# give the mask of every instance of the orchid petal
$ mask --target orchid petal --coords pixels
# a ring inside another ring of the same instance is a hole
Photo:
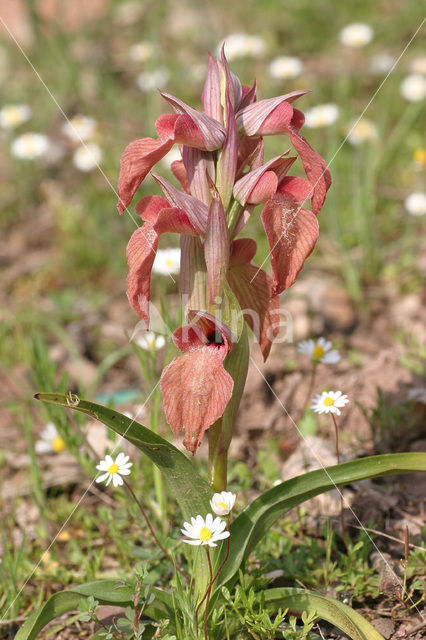
[[[164,99],[171,105],[175,112],[189,116],[200,132],[203,139],[203,144],[199,148],[209,151],[213,151],[221,147],[225,138],[225,131],[222,125],[216,120],[207,114],[198,112],[170,94],[160,92]],[[198,146],[194,144],[193,146]]]
[[[271,253],[271,262],[274,278],[274,293],[279,293],[293,284],[306,259],[313,250],[318,238],[318,221],[312,212],[302,208],[292,196],[279,194],[267,203],[262,212],[261,217],[266,233]]]
[[[188,352],[171,363],[164,370],[161,377],[161,389],[166,417],[175,436],[183,429],[185,430],[184,446],[193,453],[198,449],[205,431],[222,415],[232,395],[233,385],[232,378],[222,365],[227,352],[226,348],[212,344]]]
[[[275,185],[275,191],[270,191],[269,197],[273,197],[278,185],[278,173],[280,177],[286,173],[294,161],[295,157],[285,158],[278,156],[269,161],[264,165],[251,171],[235,183],[233,194],[236,200],[244,206],[247,203],[257,204],[261,202],[265,202],[268,198],[262,200],[262,195],[267,195],[269,190]],[[271,176],[265,181],[258,183],[266,173],[273,171],[275,175],[275,181]]]
[[[128,145],[122,155],[121,160],[120,174],[118,184],[118,191],[119,199],[117,207],[121,215],[130,203],[137,189],[153,166],[166,155],[174,143],[174,139],[158,140],[150,138],[144,138],[139,140],[134,141]]]
[[[300,136],[297,132],[290,127],[288,131],[291,142],[299,154],[308,179],[311,184],[313,189],[312,202],[312,210],[315,214],[319,213],[325,199],[326,193],[331,184],[331,176],[327,165],[321,155],[314,151],[304,137]]]
[[[183,160],[176,160],[171,163],[171,170],[173,174],[179,182],[184,192],[189,194],[190,192],[188,177]]]
[[[238,159],[236,177],[237,179],[243,176],[244,169],[248,166],[251,170],[260,168],[263,164],[264,160],[264,143],[262,138],[251,138],[247,136],[243,136],[239,142]]]
[[[237,114],[237,125],[247,136],[262,135],[272,135],[285,132],[293,117],[293,109],[290,103],[308,92],[309,91],[296,91],[291,93],[273,98],[262,100],[249,105],[240,110]]]
[[[272,279],[265,271],[250,263],[256,248],[256,243],[252,240],[243,238],[233,242],[231,252],[230,266],[228,274],[228,281],[237,298],[242,310],[245,320],[250,327],[259,343],[265,361],[269,354],[273,339],[278,333],[280,318],[280,305],[279,296],[274,294],[274,284]]]
[[[206,205],[191,195],[182,193],[166,180],[157,174],[152,173],[152,175],[156,181],[160,186],[169,202],[174,206],[185,210],[193,226],[200,232],[204,232],[206,228],[208,215],[208,209]]]
[[[185,146],[183,149],[183,160],[186,170],[189,188],[190,193],[207,206],[209,206],[211,199],[211,194],[207,179],[207,174],[214,182],[215,174],[215,168],[212,154],[207,152]]]
[[[281,181],[278,188],[277,193],[290,194],[299,202],[304,202],[312,198],[313,188],[309,181],[299,176],[286,176]]]

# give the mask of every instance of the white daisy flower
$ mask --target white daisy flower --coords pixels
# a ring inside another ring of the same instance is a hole
[[[360,119],[362,120],[352,122],[347,128],[347,141],[354,146],[358,146],[368,141],[375,141],[378,137],[378,131],[376,125],[371,121],[365,118]]]
[[[363,23],[353,23],[343,28],[340,32],[340,42],[345,46],[353,48],[359,48],[363,47],[371,42],[374,36],[374,31],[370,25]]]
[[[422,192],[414,192],[409,195],[405,200],[405,208],[410,215],[417,216],[421,216],[426,214],[426,194]]]
[[[11,145],[11,153],[16,157],[20,159],[31,160],[39,158],[45,155],[49,149],[50,145],[50,142],[48,137],[42,134],[36,133],[26,133],[14,139]]]
[[[181,160],[182,156],[180,152],[178,147],[172,147],[172,148],[160,161],[162,165],[166,168],[170,170],[171,169],[171,165],[174,161]]]
[[[426,55],[422,56],[421,56],[414,59],[410,62],[410,69],[411,73],[416,74],[421,74],[426,75]]]
[[[122,486],[124,482],[122,476],[131,474],[130,467],[134,464],[128,461],[130,457],[121,452],[118,455],[114,461],[110,455],[106,455],[104,460],[101,460],[99,464],[95,467],[100,471],[105,471],[102,475],[96,478],[96,482],[99,483],[106,480],[106,486],[108,486],[112,480],[114,487]]]
[[[90,143],[83,146],[78,147],[74,153],[72,160],[75,167],[80,171],[85,172],[89,172],[98,167],[102,159],[102,151],[99,146],[93,143]]]
[[[423,100],[426,96],[426,79],[423,75],[419,74],[411,74],[405,78],[402,82],[400,86],[400,93],[404,99],[410,102],[419,102]]]
[[[62,132],[70,139],[77,142],[85,141],[91,139],[96,132],[97,124],[96,120],[90,117],[82,115],[77,115],[72,118],[63,124],[62,128]]]
[[[42,431],[40,435],[40,439],[36,441],[35,445],[35,449],[36,453],[42,454],[47,453],[59,453],[65,450],[66,446],[64,441],[61,436],[59,436],[57,429],[54,423],[48,422],[45,427]]]
[[[147,41],[142,41],[131,46],[129,50],[129,58],[135,62],[142,63],[148,61],[153,56],[154,50],[153,44]]]
[[[229,62],[230,61],[246,57],[260,57],[266,52],[266,42],[259,36],[239,33],[235,33],[229,35],[218,44],[217,53],[219,56],[224,43],[225,45],[225,54]]]
[[[20,104],[16,105],[7,105],[0,109],[0,127],[6,130],[10,130],[18,126],[23,123],[27,122],[32,116],[32,109],[27,105]]]
[[[182,533],[191,540],[184,539],[183,542],[194,546],[205,545],[212,547],[217,547],[216,541],[226,539],[230,535],[229,531],[225,531],[226,527],[226,522],[219,517],[213,518],[212,514],[208,513],[205,519],[200,515],[195,518],[191,517],[191,524],[187,522],[184,522],[184,528],[181,529]]]
[[[180,248],[169,248],[164,250],[158,249],[156,255],[152,269],[153,272],[163,275],[177,274],[180,270],[180,259],[181,253]]]
[[[324,104],[318,105],[305,112],[305,125],[309,128],[320,128],[334,124],[337,120],[339,116],[339,107],[333,103],[328,103]]]
[[[225,516],[229,514],[232,510],[235,503],[236,498],[236,494],[229,492],[223,491],[220,493],[215,493],[210,501],[211,507],[214,513],[219,516]]]
[[[295,57],[283,56],[273,59],[268,68],[268,72],[271,77],[277,79],[287,79],[294,78],[300,75],[303,69],[303,64],[301,60]]]
[[[341,414],[340,408],[343,408],[349,401],[348,396],[341,393],[341,391],[330,391],[317,394],[312,400],[311,409],[320,414],[327,413],[325,414],[331,413],[339,415]]]
[[[141,91],[146,92],[151,92],[164,87],[167,83],[169,79],[170,75],[168,70],[164,68],[159,68],[153,71],[147,71],[139,74],[136,81],[138,86]]]
[[[392,68],[397,60],[393,56],[389,54],[383,53],[375,56],[371,59],[370,68],[372,72],[376,75],[380,75],[388,73]]]
[[[332,343],[323,337],[321,337],[316,340],[311,339],[300,342],[297,348],[298,352],[309,356],[313,362],[319,363],[320,362],[327,364],[334,364],[340,361],[341,357],[339,351],[332,349]]]
[[[145,350],[151,351],[152,350],[156,351],[164,347],[165,343],[165,338],[161,335],[157,335],[151,331],[147,331],[144,335],[137,337],[132,341],[141,348]]]

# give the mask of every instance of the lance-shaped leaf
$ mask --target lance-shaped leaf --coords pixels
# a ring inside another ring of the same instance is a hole
[[[279,182],[289,169],[296,159],[296,156],[285,158],[278,156],[269,161],[264,165],[251,171],[235,183],[233,194],[236,200],[244,206],[246,204],[258,204],[264,202],[273,197],[278,187]]]
[[[327,191],[331,184],[331,176],[327,165],[321,155],[314,151],[303,136],[300,136],[295,129],[289,127],[288,131],[291,142],[300,156],[308,179],[311,184],[313,190],[312,199],[312,211],[316,214],[320,211],[325,199]]]
[[[256,243],[253,239],[243,238],[233,241],[231,248],[230,266],[228,273],[228,281],[238,300],[245,320],[250,327],[259,343],[264,359],[268,357],[272,343],[278,332],[280,320],[280,305],[279,296],[274,294],[274,284],[272,278],[263,270],[250,263],[256,252]]]
[[[183,149],[183,160],[185,167],[188,180],[189,192],[196,198],[208,207],[211,200],[211,194],[207,178],[208,175],[214,182],[215,176],[215,168],[212,153],[185,146]]]
[[[205,432],[223,413],[231,397],[233,388],[233,379],[223,367],[223,362],[231,347],[230,336],[224,325],[211,316],[204,314],[202,323],[198,317],[189,325],[182,327],[175,331],[173,338],[177,346],[183,351],[184,355],[170,363],[163,371],[160,383],[166,417],[174,434],[178,435],[183,428],[185,435],[183,443],[189,452],[196,453]]]
[[[162,96],[172,107],[178,114],[184,114],[190,117],[201,134],[203,141],[199,148],[209,151],[213,151],[220,148],[223,144],[225,137],[225,131],[222,125],[215,119],[205,113],[201,113],[190,107],[177,98],[169,94],[160,92]],[[190,146],[198,146],[194,144]]]
[[[171,208],[167,200],[159,196],[148,196],[137,203],[137,211],[146,222],[143,226],[137,229],[130,238],[127,248],[127,258],[129,269],[127,280],[127,294],[130,304],[145,322],[148,329],[149,323],[149,307],[151,272],[157,249],[159,236],[163,233],[168,232],[191,235],[197,235],[198,231],[192,224],[184,210],[177,208]]]
[[[229,235],[225,212],[219,194],[212,184],[212,198],[209,210],[207,227],[204,245],[204,253],[207,270],[209,293],[209,302],[213,303],[216,297],[218,297],[221,291],[228,267],[229,259]]]
[[[229,87],[230,81],[229,76],[227,80],[226,101],[226,138],[217,163],[217,174],[216,185],[222,201],[224,209],[227,210],[229,204],[232,196],[233,187],[237,168],[238,156],[238,138],[234,110],[229,94]]]
[[[254,136],[273,135],[285,132],[293,117],[293,107],[289,104],[309,91],[295,91],[288,94],[272,98],[259,101],[249,105],[238,111],[237,116],[237,128],[248,136]]]
[[[261,217],[270,248],[272,269],[274,278],[274,293],[280,293],[293,284],[306,259],[313,250],[317,241],[319,230],[317,218],[312,212],[305,209],[291,196],[286,194],[277,194],[275,198],[267,202],[262,212]]]
[[[202,202],[191,195],[183,193],[178,190],[170,183],[159,175],[152,173],[152,175],[163,191],[164,194],[171,205],[178,208],[185,210],[186,214],[193,225],[199,233],[204,233],[207,225],[208,211],[208,207]]]

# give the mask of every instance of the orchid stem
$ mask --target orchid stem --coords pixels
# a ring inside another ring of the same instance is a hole
[[[170,555],[162,544],[159,540],[157,536],[147,513],[131,487],[125,479],[123,478],[127,490],[138,507],[140,512],[144,519],[153,537],[155,542],[165,556],[170,562],[172,564],[173,568],[177,570],[179,574],[184,577],[188,584],[190,584],[190,578],[188,574],[176,565]]]
[[[342,531],[342,535],[345,546],[349,553],[348,541],[347,540],[345,524],[344,515],[344,510],[343,495],[339,490],[340,496],[340,514]],[[338,427],[336,419],[334,413],[330,413],[334,424],[335,433],[336,453],[337,463],[340,464],[340,459],[339,438]]]

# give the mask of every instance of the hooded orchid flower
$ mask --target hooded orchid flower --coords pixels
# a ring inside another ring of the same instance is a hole
[[[303,113],[292,106],[307,91],[299,91],[256,102],[256,85],[246,88],[230,70],[223,53],[219,61],[211,57],[202,97],[204,111],[197,111],[169,94],[161,94],[175,113],[160,116],[156,123],[158,138],[145,138],[132,142],[123,153],[120,172],[118,209],[122,213],[129,204],[145,177],[174,144],[178,144],[182,159],[172,163],[172,171],[180,186],[180,190],[156,173],[152,174],[164,195],[144,196],[135,207],[144,224],[132,234],[127,250],[129,268],[127,294],[131,305],[149,328],[150,274],[162,233],[177,233],[181,239],[181,290],[186,298],[186,316],[189,323],[173,333],[174,342],[183,354],[166,367],[162,375],[161,386],[166,416],[174,434],[185,431],[184,446],[194,454],[208,429],[214,464],[229,446],[233,420],[241,395],[247,369],[248,349],[243,319],[252,330],[266,359],[279,327],[279,294],[291,285],[319,238],[317,219],[331,181],[328,169],[322,158],[299,133],[304,121]],[[258,246],[251,238],[236,238],[258,204],[264,205],[261,217],[270,247],[272,277],[252,263]],[[281,155],[265,162],[263,136],[284,135],[292,146]],[[306,178],[287,174],[299,156]],[[227,481],[222,478],[214,488],[224,490]]]

